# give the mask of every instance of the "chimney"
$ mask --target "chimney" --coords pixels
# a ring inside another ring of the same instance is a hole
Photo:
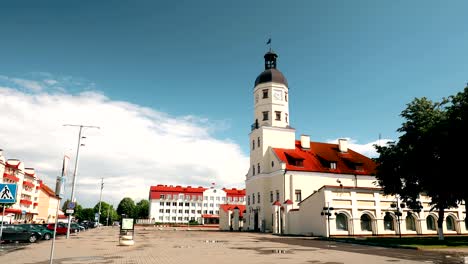
[[[300,139],[301,143],[301,148],[306,149],[310,149],[310,136],[308,135],[301,135]]]
[[[348,143],[347,139],[341,138],[343,139],[338,139],[339,151],[342,152],[346,153],[348,150]]]

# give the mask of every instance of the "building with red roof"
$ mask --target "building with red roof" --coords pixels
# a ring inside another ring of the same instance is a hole
[[[250,134],[250,166],[246,176],[246,210],[243,216],[243,229],[283,234],[328,236],[333,235],[357,235],[436,234],[437,215],[432,212],[429,198],[420,193],[420,200],[423,207],[419,212],[410,211],[397,197],[384,195],[375,177],[376,165],[373,160],[349,148],[347,139],[340,139],[335,143],[312,142],[309,135],[302,135],[296,140],[296,132],[289,122],[289,90],[287,80],[277,68],[277,54],[270,50],[265,55],[265,69],[256,79],[253,90],[254,118]],[[466,205],[448,209],[443,232],[449,234],[467,234],[468,230],[467,220],[463,221]]]
[[[12,223],[19,222],[31,222],[38,212],[38,195],[37,190],[39,186],[38,179],[33,168],[25,168],[24,163],[17,159],[6,159],[3,155],[3,150],[0,149],[0,182],[8,184],[16,184],[16,203],[5,209],[5,215],[10,219]]]
[[[245,189],[242,190],[234,188],[230,189],[226,188],[218,189],[213,186],[210,188],[200,186],[196,187],[188,186],[185,187],[181,186],[166,185],[158,184],[160,185],[150,187],[149,199],[150,203],[150,219],[155,222],[164,223],[173,223],[178,224],[187,223],[190,221],[195,221],[201,224],[218,224],[219,220],[220,204],[245,204]]]
[[[272,204],[277,202],[282,204],[289,199],[291,209],[297,209],[303,197],[307,197],[325,185],[330,184],[340,184],[359,187],[375,187],[375,180],[374,174],[376,165],[373,160],[349,148],[347,139],[340,139],[337,144],[324,143],[311,141],[309,136],[301,135],[299,140],[296,139],[296,130],[290,125],[289,106],[290,99],[288,83],[285,77],[277,68],[277,54],[270,50],[265,55],[265,69],[256,79],[253,90],[254,118],[250,135],[250,168],[246,176],[247,207],[244,227],[250,230],[273,231],[274,226],[273,217],[274,211]]]

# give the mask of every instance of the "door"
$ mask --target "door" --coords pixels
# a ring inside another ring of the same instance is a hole
[[[258,223],[259,221],[258,216],[258,212],[256,209],[254,212],[254,231],[259,231],[259,228]]]

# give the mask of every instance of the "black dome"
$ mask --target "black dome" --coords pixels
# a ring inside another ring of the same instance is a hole
[[[267,69],[260,74],[256,79],[255,82],[255,86],[262,83],[272,82],[284,84],[287,88],[288,86],[287,80],[284,76],[279,70],[272,68],[271,69]]]

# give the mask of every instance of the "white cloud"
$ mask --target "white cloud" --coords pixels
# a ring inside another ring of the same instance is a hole
[[[56,176],[60,174],[63,154],[71,156],[66,198],[70,195],[70,188],[78,135],[78,127],[64,127],[63,124],[80,124],[100,126],[102,129],[83,129],[83,136],[87,137],[81,142],[86,145],[80,148],[76,193],[77,201],[85,206],[93,206],[99,201],[100,178],[104,177],[103,200],[112,202],[116,206],[122,198],[128,196],[136,200],[147,199],[150,186],[160,183],[199,186],[209,186],[211,182],[216,182],[219,187],[244,187],[244,175],[248,170],[249,159],[242,152],[240,146],[226,139],[215,139],[211,135],[210,121],[192,115],[176,117],[131,103],[112,100],[102,94],[95,92],[84,92],[76,95],[60,92],[47,92],[36,89],[34,93],[27,93],[5,86],[0,88],[0,108],[3,112],[0,116],[0,145],[6,158],[17,158],[23,161],[27,167],[34,167],[39,177],[54,189]],[[25,81],[16,83],[25,86]],[[58,83],[49,82],[52,86]]]
[[[348,139],[348,148],[353,150],[361,154],[371,158],[374,158],[379,157],[374,145],[379,145],[383,146],[383,145],[392,140],[388,139],[382,139],[367,143],[362,144],[358,144],[356,140],[349,138],[345,138]],[[327,140],[327,143],[331,143],[336,144],[338,143],[338,139],[334,139],[332,140]]]

